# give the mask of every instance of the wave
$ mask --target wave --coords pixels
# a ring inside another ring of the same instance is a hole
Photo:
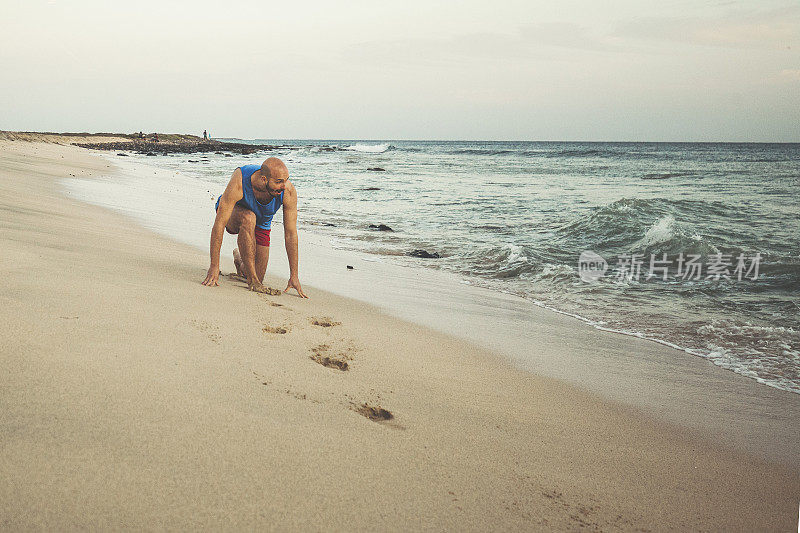
[[[593,149],[569,149],[567,150],[561,150],[549,153],[547,157],[591,157],[611,155],[619,155],[617,152]]]
[[[464,148],[444,152],[449,155],[458,155],[467,156],[471,155],[484,156],[512,156],[530,158],[610,158],[619,157],[635,159],[662,157],[662,154],[655,154],[647,152],[631,152],[609,149],[493,149]],[[646,178],[649,179],[658,179],[656,178]]]
[[[373,145],[365,144],[357,144],[346,147],[345,150],[366,153],[383,153],[387,151],[392,148],[392,145],[387,143],[383,144],[377,144]]]
[[[644,249],[652,247],[656,247],[668,243],[675,238],[677,234],[676,221],[672,215],[667,215],[659,219],[648,228],[644,236],[634,246],[634,248]]]
[[[526,250],[521,245],[510,243],[495,245],[483,245],[458,254],[461,267],[466,272],[490,278],[512,278],[519,277],[522,273],[529,272],[532,266],[528,258]]]
[[[624,198],[609,204],[583,211],[571,220],[556,228],[556,236],[552,244],[562,250],[580,250],[589,249],[614,253],[667,254],[685,253],[705,256],[718,253],[720,248],[732,248],[735,243],[731,242],[722,235],[703,235],[691,221],[699,216],[723,220],[726,206],[719,202],[709,202],[697,200],[636,199]]]
[[[616,149],[568,149],[564,150],[550,152],[546,154],[547,157],[558,158],[581,158],[585,157],[606,158],[643,159],[656,159],[663,158],[664,154],[659,152],[641,151],[631,151]]]
[[[673,173],[652,173],[644,175],[641,179],[650,180],[668,179],[678,177],[683,177],[692,176],[695,174],[691,172],[675,172]]]
[[[503,155],[507,154],[520,153],[513,150],[471,149],[459,149],[446,152],[447,154],[452,155]]]
[[[570,283],[574,281],[577,275],[577,271],[572,265],[549,263],[545,263],[538,269],[528,273],[522,274],[521,277],[530,281],[542,283],[547,283],[558,286],[564,284]]]
[[[749,159],[744,158],[736,160],[739,162],[748,163],[766,163],[785,162],[794,161],[791,159],[785,158],[781,158],[775,159],[776,158]]]
[[[498,156],[542,157],[554,158],[557,157],[581,157],[604,156],[615,156],[620,154],[618,152],[603,150],[582,150],[578,149],[572,150],[555,150],[539,149],[535,150],[527,149],[490,149],[464,148],[445,152],[450,155],[475,155]]]

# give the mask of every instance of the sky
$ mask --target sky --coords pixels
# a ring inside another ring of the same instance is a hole
[[[725,1],[680,0],[592,1],[369,1],[182,1],[0,0],[0,130],[120,132],[151,131],[201,134],[206,128],[213,137],[288,139],[384,139],[800,142],[800,4],[797,0]]]

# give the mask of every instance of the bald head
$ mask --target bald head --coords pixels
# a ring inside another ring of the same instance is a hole
[[[288,179],[289,174],[288,169],[281,159],[275,157],[271,157],[266,159],[261,166],[261,173],[268,179],[274,178],[282,180]]]
[[[261,166],[260,171],[263,181],[259,180],[253,184],[254,189],[265,190],[273,197],[280,195],[284,191],[288,181],[289,173],[285,164],[278,158],[272,157],[265,160]]]

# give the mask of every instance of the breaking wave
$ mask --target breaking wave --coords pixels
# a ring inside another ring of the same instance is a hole
[[[383,153],[389,150],[392,146],[386,142],[385,144],[376,144],[372,145],[368,144],[357,144],[346,147],[345,150],[360,152],[365,153]]]

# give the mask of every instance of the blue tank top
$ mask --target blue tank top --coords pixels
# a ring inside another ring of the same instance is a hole
[[[283,199],[283,192],[266,204],[260,203],[255,197],[251,181],[252,174],[260,168],[260,165],[245,165],[240,168],[242,175],[242,180],[243,198],[235,204],[250,210],[255,213],[257,227],[267,230],[271,228],[272,216],[281,208]],[[218,209],[219,197],[216,203]]]

